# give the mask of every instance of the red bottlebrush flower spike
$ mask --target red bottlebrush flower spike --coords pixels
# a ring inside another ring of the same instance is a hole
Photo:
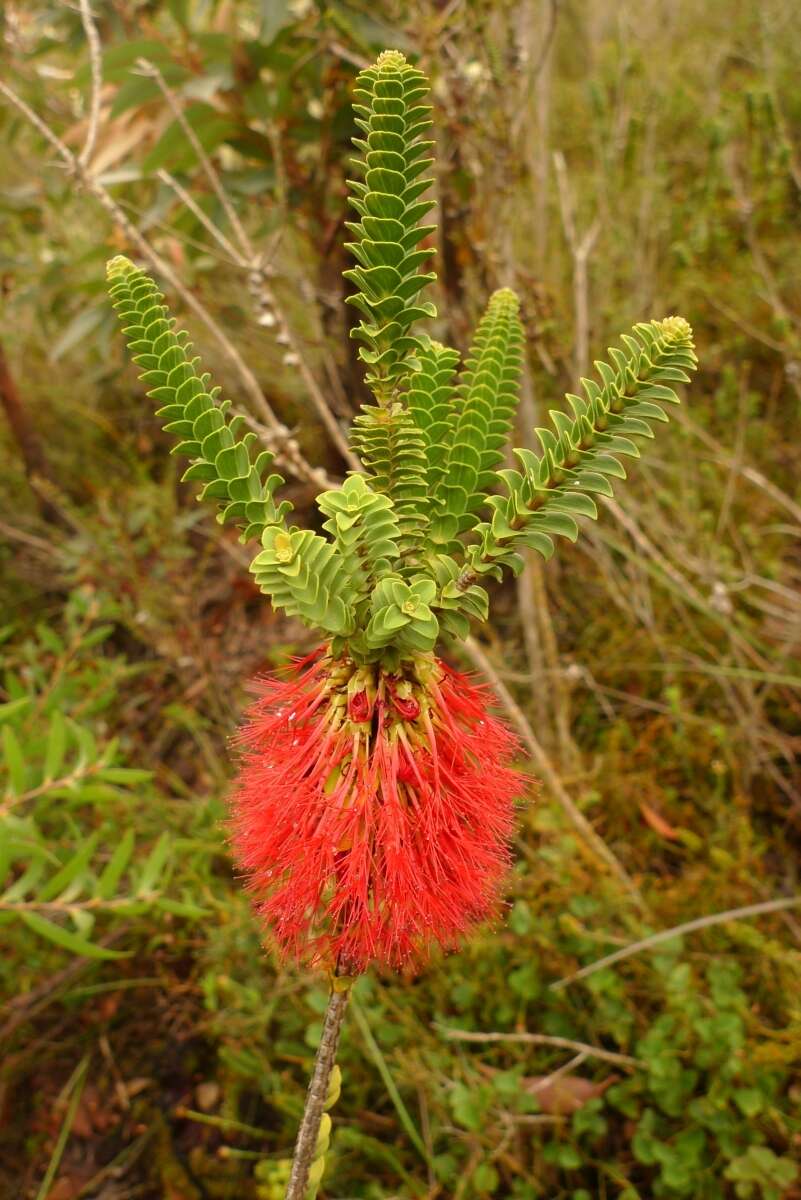
[[[392,968],[424,959],[432,943],[451,948],[469,928],[492,913],[509,860],[508,843],[514,822],[513,797],[520,792],[523,777],[507,765],[520,748],[513,735],[487,712],[492,694],[429,655],[420,655],[398,675],[388,675],[378,666],[358,666],[348,659],[335,660],[323,649],[296,664],[284,678],[259,681],[259,696],[242,731],[243,760],[232,805],[233,842],[237,861],[246,873],[260,913],[288,954],[336,965],[340,973],[359,974],[373,962]]]

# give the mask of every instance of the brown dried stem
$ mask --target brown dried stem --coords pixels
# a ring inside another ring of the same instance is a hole
[[[333,987],[329,1000],[314,1066],[307,1093],[304,1111],[296,1142],[290,1177],[284,1200],[304,1200],[306,1193],[310,1168],[313,1160],[332,1072],[335,1065],[341,1030],[350,993],[349,986],[340,991]]]
[[[731,921],[746,919],[760,915],[777,912],[801,905],[801,896],[792,896],[741,907],[701,917],[649,936],[614,952],[549,985],[551,990],[560,990],[577,980],[585,978],[605,968],[645,950],[651,949],[667,941],[685,934]]]
[[[466,651],[475,665],[485,676],[505,708],[512,723],[516,728],[533,761],[535,768],[571,822],[593,853],[607,865],[640,910],[644,910],[646,906],[638,888],[614,854],[595,830],[566,791],[557,772],[533,731],[525,715],[495,670],[483,649],[473,638],[468,638],[465,644]]]

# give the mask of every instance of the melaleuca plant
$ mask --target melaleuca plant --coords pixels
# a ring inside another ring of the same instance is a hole
[[[517,297],[507,288],[492,294],[465,357],[424,332],[437,311],[422,295],[435,278],[429,246],[431,118],[426,77],[397,51],[387,51],[358,77],[354,94],[358,178],[351,184],[353,268],[345,272],[360,319],[354,330],[373,400],[355,418],[351,439],[364,469],[318,497],[320,532],[290,524],[290,503],[275,500],[282,478],[272,470],[272,456],[220,398],[169,315],[155,283],[124,257],[112,259],[108,269],[112,299],[165,429],[179,439],[174,451],[191,460],[185,475],[256,548],[250,570],[270,602],[319,632],[321,646],[278,679],[265,679],[241,734],[242,764],[232,803],[233,844],[264,919],[284,950],[324,965],[337,977],[339,989],[374,962],[391,968],[418,964],[434,941],[448,947],[494,909],[502,886],[520,777],[509,765],[519,749],[513,737],[488,711],[493,696],[447,666],[437,654],[488,617],[487,580],[522,569],[524,547],[550,557],[557,537],[577,538],[580,518],[596,518],[595,495],[611,496],[611,480],[626,477],[620,458],[639,456],[638,442],[650,437],[696,364],[690,327],[680,316],[638,324],[580,388],[537,434],[541,450],[516,449],[514,469],[503,466],[518,394],[524,345]],[[327,1023],[301,1137],[289,1195],[303,1196],[326,1095],[320,1060],[333,1061],[337,1030]]]

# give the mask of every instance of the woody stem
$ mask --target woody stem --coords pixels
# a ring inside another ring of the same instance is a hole
[[[343,986],[344,981],[335,979],[335,986],[331,993],[325,1014],[322,1032],[307,1093],[304,1111],[297,1137],[289,1182],[284,1200],[305,1200],[310,1168],[313,1161],[331,1076],[335,1063],[341,1030],[350,992],[350,985]]]

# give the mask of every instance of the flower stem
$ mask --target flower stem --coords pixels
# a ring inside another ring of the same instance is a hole
[[[335,984],[330,996],[324,1019],[323,1028],[307,1093],[305,1107],[296,1142],[290,1177],[284,1200],[305,1200],[310,1168],[313,1161],[331,1077],[335,1062],[342,1025],[350,993],[350,984],[345,985],[343,980],[335,978]]]

